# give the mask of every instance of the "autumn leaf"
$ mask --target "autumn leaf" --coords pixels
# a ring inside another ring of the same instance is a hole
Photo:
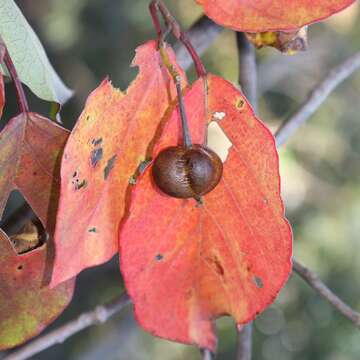
[[[354,0],[321,0],[316,2],[305,0],[275,0],[271,1],[265,0],[259,0],[255,2],[251,2],[243,0],[196,0],[203,8],[206,15],[220,25],[231,28],[238,31],[251,32],[278,31],[296,30],[304,26],[324,19],[344,9],[356,1]]]
[[[71,300],[75,281],[71,280],[53,289],[47,286],[51,272],[53,253],[51,245],[59,191],[60,158],[69,132],[46,118],[34,113],[23,113],[11,119],[0,134],[0,218],[2,214],[10,192],[15,189],[20,191],[48,231],[49,237],[46,244],[42,244],[37,228],[31,223],[27,224],[19,234],[15,234],[9,239],[5,233],[0,230],[0,260],[2,267],[0,274],[0,348],[3,349],[15,346],[36,335],[58,316]],[[17,256],[16,251],[23,254]]]
[[[222,315],[231,315],[238,324],[244,324],[252,319],[272,302],[288,278],[291,267],[292,236],[290,227],[284,216],[284,209],[280,194],[278,159],[274,138],[269,131],[254,115],[253,111],[242,94],[233,86],[221,78],[212,75],[208,77],[208,113],[212,117],[210,125],[217,125],[232,144],[224,164],[223,178],[215,189],[203,197],[202,206],[192,199],[184,200],[170,197],[161,192],[153,183],[150,165],[140,178],[133,192],[129,215],[120,232],[120,266],[128,292],[134,303],[136,317],[144,329],[157,336],[214,350],[216,343],[213,320]],[[203,143],[205,127],[204,93],[202,80],[198,80],[184,97],[193,143]],[[181,131],[178,111],[174,111],[154,152],[154,158],[164,148],[178,144]]]
[[[113,88],[109,81],[105,80],[89,97],[85,107],[72,133],[66,146],[62,163],[61,176],[62,181],[60,202],[55,235],[56,254],[52,285],[56,285],[74,276],[87,267],[100,264],[110,259],[118,250],[118,230],[126,205],[129,183],[139,164],[147,158],[164,116],[175,95],[175,88],[167,71],[163,66],[155,40],[138,47],[133,64],[139,67],[139,74],[125,93]],[[175,57],[171,52],[170,56],[173,62]]]
[[[284,32],[282,31],[274,31],[254,33],[246,33],[246,36],[250,42],[251,41],[256,48],[261,48],[265,46],[269,46],[277,48],[280,51],[287,54],[292,55],[298,52],[307,50],[308,45],[307,36],[307,27],[304,27],[298,30]]]
[[[46,244],[30,252],[18,256],[10,244],[10,240],[3,231],[0,230],[0,261],[1,265],[0,280],[0,349],[10,348],[20,344],[36,335],[40,332],[59,315],[68,304],[72,297],[74,285],[74,281],[70,281],[60,285],[54,289],[50,289],[43,284],[45,274],[47,267],[47,260],[48,253]]]
[[[22,113],[9,121],[9,122],[0,134],[0,218],[1,218],[9,195],[12,190],[19,190],[42,222],[44,226],[49,232],[53,231],[55,217],[57,206],[57,200],[59,192],[59,178],[60,160],[64,146],[68,136],[68,131],[51,121],[35,113]]]

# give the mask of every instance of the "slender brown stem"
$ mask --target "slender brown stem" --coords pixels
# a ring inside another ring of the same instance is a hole
[[[181,77],[179,73],[175,67],[171,62],[168,56],[165,46],[166,46],[164,42],[159,44],[160,54],[164,64],[172,77],[174,82],[176,86],[177,95],[179,103],[179,107],[182,129],[183,137],[183,141],[184,147],[190,147],[192,144],[191,137],[188,125],[188,121],[182,92],[182,88]]]
[[[309,269],[299,262],[293,258],[293,270],[314,289],[317,293],[331,304],[341,313],[353,323],[356,327],[360,329],[360,313],[353,310],[350,306],[345,303],[324,284],[320,279],[316,273]]]
[[[206,16],[202,16],[186,31],[186,35],[190,42],[193,46],[199,56],[203,54],[216,39],[221,32],[225,29],[219,25],[215,23]],[[174,46],[177,61],[182,68],[186,69],[190,67],[193,63],[191,57],[188,53],[187,49],[183,46],[181,42],[177,42]]]
[[[109,318],[122,310],[126,305],[130,304],[130,297],[125,293],[118,298],[106,304],[96,307],[94,310],[84,313],[74,320],[42,336],[37,339],[4,357],[3,360],[24,360],[56,344],[62,343],[68,338],[82,330],[94,325],[106,322]]]
[[[0,43],[5,49],[3,56],[3,60],[10,75],[14,83],[16,90],[19,108],[22,113],[26,113],[30,111],[29,110],[28,104],[22,84],[19,78],[16,70],[12,60],[5,43],[3,42],[1,38],[0,39]]]
[[[150,11],[152,18],[157,34],[160,43],[163,39],[163,33],[160,22],[158,16],[158,12],[160,12],[165,22],[171,29],[173,34],[185,47],[189,53],[192,58],[195,65],[196,70],[198,77],[206,77],[206,71],[204,66],[201,60],[196,51],[192,45],[187,35],[181,29],[175,18],[171,14],[165,5],[161,0],[152,0],[149,6]]]
[[[192,144],[191,137],[188,125],[188,121],[183,97],[182,94],[181,81],[182,80],[177,78],[176,85],[179,103],[179,108],[181,120],[183,137],[183,141],[184,147],[189,148]]]

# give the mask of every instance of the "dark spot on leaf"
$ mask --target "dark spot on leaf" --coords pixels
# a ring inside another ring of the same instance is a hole
[[[113,169],[115,161],[117,156],[115,155],[113,156],[109,159],[105,168],[104,169],[104,177],[105,181],[107,179],[109,175],[111,170]]]
[[[97,146],[101,144],[103,140],[102,138],[97,138],[99,139],[94,139],[92,140],[92,144],[95,146]]]
[[[254,276],[253,280],[255,284],[257,287],[258,288],[263,288],[264,285],[262,279],[257,276]]]
[[[224,276],[224,269],[218,258],[215,255],[214,257],[210,257],[206,258],[206,260],[209,264],[213,266],[214,270],[221,276]]]
[[[36,176],[37,174],[37,172],[35,170],[33,173],[33,176]]]
[[[66,153],[64,153],[64,159],[66,160],[68,158],[68,154]]]
[[[82,188],[86,187],[87,183],[87,181],[85,179],[80,182],[80,180],[78,179],[76,179],[76,182],[73,182],[75,190],[78,190]]]
[[[97,231],[96,227],[91,227],[93,228],[89,228],[88,232],[94,233],[98,232]]]
[[[162,260],[164,256],[161,254],[157,254],[155,257],[155,258],[157,261],[161,261]]]
[[[76,177],[77,175],[77,171],[75,171],[72,176],[72,177]]]
[[[89,121],[90,120],[90,116],[88,114],[86,117],[86,121]]]
[[[241,97],[236,100],[236,105],[235,103],[236,108],[240,111],[244,108],[245,104],[245,102]]]
[[[17,266],[17,270],[20,271],[23,269],[23,265],[21,264]]]
[[[97,148],[91,151],[90,160],[92,166],[95,167],[100,160],[102,159],[103,155],[103,149],[101,148]]]

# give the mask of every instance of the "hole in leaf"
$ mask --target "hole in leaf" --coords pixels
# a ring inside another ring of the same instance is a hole
[[[0,223],[1,229],[8,235],[17,254],[23,254],[41,246],[46,241],[47,235],[45,230],[41,222],[38,218],[35,213],[19,191],[15,190],[10,193],[5,209],[3,219]]]
[[[161,254],[157,254],[155,257],[155,259],[158,261],[160,261],[165,257]]]
[[[257,287],[258,288],[263,288],[264,285],[262,279],[260,277],[256,276],[254,276],[253,280],[255,284]]]

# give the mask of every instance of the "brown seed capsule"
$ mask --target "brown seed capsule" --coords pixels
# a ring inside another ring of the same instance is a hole
[[[218,155],[210,149],[202,145],[194,144],[189,147],[177,146],[167,148],[160,152],[154,162],[152,170],[153,178],[157,186],[165,193],[173,197],[180,198],[195,198],[204,195],[214,189],[221,179],[223,168],[222,162]]]

